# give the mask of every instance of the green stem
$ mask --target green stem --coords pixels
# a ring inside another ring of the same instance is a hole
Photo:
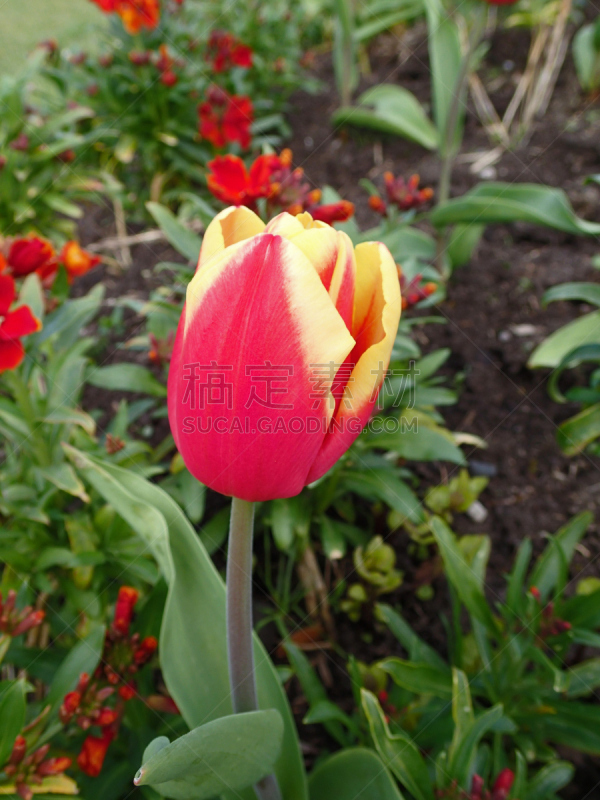
[[[252,597],[252,550],[254,507],[253,503],[234,498],[232,502],[227,563],[227,635],[229,674],[232,701],[234,713],[241,713],[259,710],[258,702],[253,650]],[[256,784],[254,788],[259,800],[282,800],[276,776],[269,775]]]
[[[461,105],[464,103],[464,99],[474,54],[481,40],[485,27],[487,15],[483,9],[476,16],[473,30],[469,38],[466,52],[463,58],[453,91],[452,99],[449,109],[440,149],[441,164],[437,196],[437,205],[444,204],[450,198],[451,181],[453,166],[459,148],[456,144],[456,135]],[[444,258],[447,245],[447,228],[443,228],[438,232],[436,254],[436,266],[441,275],[445,278],[449,277]]]

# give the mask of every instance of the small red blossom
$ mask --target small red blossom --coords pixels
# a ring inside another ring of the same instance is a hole
[[[69,58],[70,63],[77,66],[85,63],[87,59],[87,55],[84,51],[73,54]]]
[[[125,441],[119,437],[114,435],[110,433],[107,433],[105,443],[105,449],[108,455],[112,455],[122,450],[126,445]]]
[[[133,65],[137,66],[141,66],[145,65],[149,63],[151,58],[151,53],[148,51],[133,51],[135,50],[129,52],[128,56],[129,60]]]
[[[14,277],[18,278],[23,277],[35,271],[46,268],[50,263],[54,263],[56,255],[52,245],[48,240],[33,236],[13,240],[7,256],[8,264]]]
[[[106,68],[110,67],[113,63],[114,59],[114,55],[112,53],[108,53],[102,55],[98,57],[98,63],[102,68]]]
[[[168,87],[173,87],[178,81],[178,76],[171,70],[167,70],[161,74],[160,79],[163,84]]]
[[[401,267],[397,265],[401,291],[402,305],[402,309],[405,310],[417,304],[437,291],[437,284],[431,282],[421,283],[423,277],[420,273],[416,275],[409,281],[407,281],[402,271]]]
[[[206,59],[210,64],[215,73],[221,73],[236,66],[246,69],[252,68],[252,58],[253,54],[251,48],[241,43],[229,32],[220,30],[216,30],[211,32],[208,42]]]
[[[118,633],[124,636],[128,634],[130,625],[132,620],[135,606],[139,597],[139,593],[136,589],[126,586],[122,586],[119,590],[114,614],[113,625],[113,629]]]
[[[10,142],[9,147],[15,151],[19,151],[24,152],[28,150],[29,146],[29,139],[25,133],[20,133],[14,140]]]
[[[33,792],[31,785],[39,785],[45,777],[61,774],[72,765],[71,759],[67,757],[57,757],[45,759],[51,745],[44,745],[27,756],[27,741],[20,733],[16,738],[8,763],[4,766],[3,771],[10,780],[14,783],[17,794],[24,800],[32,800]]]
[[[505,799],[510,791],[514,782],[515,776],[514,772],[508,768],[504,768],[499,774],[492,788],[492,800],[505,800]]]
[[[145,664],[150,660],[157,648],[158,644],[156,638],[152,636],[148,636],[141,641],[138,647],[134,652],[134,661],[137,666],[141,666]]]
[[[143,28],[150,30],[157,27],[160,17],[160,7],[159,0],[93,0],[100,8],[105,13],[117,13],[121,18],[125,30],[130,34],[137,34]]]
[[[400,211],[404,212],[421,207],[431,200],[433,196],[433,190],[429,188],[419,189],[420,178],[417,174],[413,175],[406,181],[401,177],[396,177],[389,171],[384,173],[384,181],[387,198],[387,203],[377,195],[371,196],[369,200],[369,206],[383,216],[387,215],[387,207],[388,203],[397,207]]]
[[[28,306],[22,305],[11,311],[10,309],[16,297],[16,291],[14,279],[10,275],[0,274],[0,373],[7,370],[13,370],[22,363],[25,353],[21,338],[41,330],[41,322],[34,315]],[[19,624],[11,632],[12,636],[18,635],[40,623],[43,618],[43,612],[35,612],[28,607],[27,617],[18,616]],[[10,591],[4,607],[0,612],[0,630],[4,631],[2,626],[5,615],[9,615],[13,612],[15,596],[12,601],[12,608],[8,607],[12,596]]]
[[[154,363],[158,365],[162,365],[169,362],[171,358],[173,350],[175,338],[175,331],[170,331],[165,338],[160,339],[150,332],[149,337],[151,346],[148,355],[149,359]]]
[[[230,95],[222,89],[213,86],[208,90],[205,101],[199,105],[198,111],[200,124],[199,131],[201,137],[208,140],[217,148],[224,148],[228,143],[239,142],[240,146],[245,149],[249,147],[251,142],[250,128],[253,121],[253,107],[250,98],[244,95]]]
[[[307,208],[314,220],[325,222],[330,225],[334,222],[341,222],[346,221],[352,217],[354,213],[354,204],[345,200],[343,200],[335,203]]]
[[[134,685],[129,684],[119,687],[118,691],[119,695],[123,700],[128,701],[135,697],[136,691]]]
[[[114,737],[113,731],[105,730],[100,737],[91,735],[87,736],[83,743],[82,749],[77,758],[77,764],[82,771],[89,776],[96,777],[100,774],[108,749]]]

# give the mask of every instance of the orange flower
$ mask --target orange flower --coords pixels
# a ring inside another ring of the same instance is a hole
[[[64,246],[60,254],[59,259],[64,265],[67,272],[69,284],[77,277],[81,276],[100,263],[101,258],[93,255],[81,248],[77,242],[73,241],[69,241]]]
[[[137,34],[142,28],[153,29],[157,27],[160,17],[160,8],[158,0],[122,0],[118,3],[117,12],[121,18],[125,30],[130,34]]]
[[[80,753],[77,758],[78,765],[83,772],[92,777],[96,777],[100,774],[106,754],[114,735],[110,730],[105,730],[101,737],[93,736],[89,736],[85,739]]]
[[[274,155],[261,155],[256,159],[248,171],[240,156],[229,154],[225,156],[218,156],[208,163],[209,173],[207,177],[208,188],[215,197],[225,203],[253,207],[256,199],[269,196],[272,191],[270,180],[272,173],[280,167],[280,162],[278,157]]]

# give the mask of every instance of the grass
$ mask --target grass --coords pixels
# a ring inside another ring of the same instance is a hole
[[[28,55],[38,42],[47,39],[56,39],[62,47],[69,45],[75,50],[80,50],[92,45],[98,34],[94,35],[93,26],[105,20],[104,14],[89,0],[0,0],[0,74],[14,74],[20,70]]]

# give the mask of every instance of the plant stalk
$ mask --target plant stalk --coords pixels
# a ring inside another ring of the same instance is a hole
[[[485,29],[486,15],[481,9],[476,18],[473,30],[468,40],[467,50],[463,58],[453,91],[451,104],[449,108],[440,148],[441,163],[437,197],[437,206],[447,202],[450,196],[452,170],[457,153],[460,146],[456,144],[456,132],[459,119],[460,108],[465,99],[468,81],[474,55]],[[437,233],[436,268],[445,279],[449,277],[445,264],[444,256],[447,245],[447,230],[444,228]]]
[[[234,497],[232,501],[226,575],[227,591],[227,640],[230,687],[234,713],[243,713],[259,710],[258,701],[253,648],[252,595],[252,564],[254,504]],[[281,800],[281,795],[275,774],[270,774],[254,785],[254,789],[259,800]]]

